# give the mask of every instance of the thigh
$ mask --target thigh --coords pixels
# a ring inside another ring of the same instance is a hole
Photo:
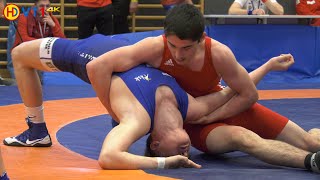
[[[211,131],[217,128],[222,126],[226,126],[228,124],[222,123],[213,123],[205,125],[189,124],[184,124],[184,128],[188,134],[190,138],[193,147],[203,152],[208,152],[208,149],[206,144],[206,140]]]
[[[234,151],[239,150],[238,146],[241,140],[239,142],[239,139],[244,139],[243,137],[248,134],[249,131],[251,134],[255,134],[251,131],[243,128],[239,126],[233,126],[228,125],[224,126],[219,126],[211,130],[206,139],[207,153],[212,154],[219,154],[226,153]]]
[[[233,117],[221,121],[229,125],[240,126],[252,131],[257,134],[261,137],[267,139],[275,139],[282,131],[288,122],[288,118],[285,117],[261,105],[257,103],[255,103],[252,107],[245,111]]]
[[[48,71],[47,70],[43,64],[41,63],[40,56],[40,46],[44,39],[36,39],[38,40],[34,40],[21,43],[21,44],[14,48],[11,55],[12,55],[12,59],[15,67],[19,67],[30,68],[44,71]]]
[[[233,126],[222,123],[210,123],[212,124],[202,125],[184,125],[184,127],[188,133],[190,137],[193,146],[199,150],[203,151],[203,152],[211,154],[217,154],[231,152],[237,150],[237,146],[233,141],[233,135],[238,132],[243,132],[245,129],[239,126]]]

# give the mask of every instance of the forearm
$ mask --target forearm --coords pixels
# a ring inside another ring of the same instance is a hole
[[[242,95],[236,94],[238,95],[233,96],[229,101],[215,111],[204,117],[203,118],[207,119],[207,121],[213,122],[231,117],[236,115],[246,110],[252,106],[257,100],[257,96],[253,95],[250,97]],[[254,91],[253,94],[255,94]]]
[[[276,15],[283,15],[284,13],[283,7],[278,3],[274,3],[270,1],[272,0],[268,0],[265,2],[264,3],[270,11]]]
[[[227,88],[224,89],[218,92],[216,92],[203,96],[202,96],[195,98],[195,100],[197,103],[196,108],[197,113],[193,113],[192,115],[194,116],[187,116],[187,121],[192,121],[197,120],[213,112],[223,105],[233,97],[236,93],[232,89],[227,87]]]
[[[213,112],[225,104],[234,96],[237,94],[235,91],[228,87],[227,87],[222,90],[218,92],[212,93],[208,95],[195,98],[198,102],[202,104],[201,111],[202,109],[202,114],[197,118],[200,118]],[[268,62],[266,63],[250,73],[249,72],[249,76],[253,83],[256,85],[260,82],[265,75],[270,71],[270,67],[268,63]]]
[[[115,154],[114,154],[110,157],[103,157],[99,159],[99,163],[102,168],[105,169],[124,170],[146,169],[155,169],[158,167],[158,163],[156,158],[154,157],[148,157],[131,154],[127,152],[123,152]]]

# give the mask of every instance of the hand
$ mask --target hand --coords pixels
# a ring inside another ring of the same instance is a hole
[[[256,9],[254,10],[253,10],[252,14],[255,15],[265,15],[265,11],[262,9]]]
[[[49,25],[47,26],[54,27],[55,25],[55,24],[51,17],[51,16],[46,14],[45,16],[44,14],[43,22],[47,24]]]
[[[165,168],[178,168],[182,167],[187,168],[201,168],[201,165],[195,163],[186,157],[181,155],[178,155],[174,156],[166,157],[165,162]]]
[[[281,54],[280,56],[274,57],[270,59],[267,63],[270,69],[270,71],[286,71],[290,66],[294,64],[294,59],[292,55],[290,54]]]
[[[138,2],[131,2],[130,4],[130,8],[129,12],[131,13],[135,13],[137,11],[138,7]]]

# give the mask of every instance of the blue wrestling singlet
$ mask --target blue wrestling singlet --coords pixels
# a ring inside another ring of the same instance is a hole
[[[118,73],[114,73],[114,75],[118,76],[122,79],[133,94],[149,114],[151,121],[151,127],[149,133],[153,128],[155,111],[156,105],[155,106],[156,91],[158,87],[164,85],[170,87],[174,94],[176,98],[178,104],[178,108],[181,113],[183,120],[186,118],[188,107],[188,97],[186,92],[181,88],[173,77],[157,69],[150,67],[145,66],[147,65],[140,65],[126,72]],[[118,123],[114,121],[112,126],[116,126]]]
[[[130,44],[123,39],[117,39],[116,36],[105,36],[100,34],[96,34],[88,38],[80,40],[71,40],[59,38],[45,38],[42,43],[40,49],[40,58],[43,64],[49,67],[48,71],[57,71],[70,72],[86,82],[90,83],[87,73],[86,68],[86,64],[95,58],[107,52],[120,47],[125,46]]]

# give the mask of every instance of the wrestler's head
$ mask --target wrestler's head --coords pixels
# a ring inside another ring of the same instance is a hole
[[[188,62],[188,57],[192,58],[204,37],[204,18],[202,14],[195,6],[188,4],[183,4],[177,6],[170,10],[166,17],[164,21],[164,32],[166,37],[168,41],[168,47],[176,62],[181,65]]]
[[[165,157],[177,155],[182,155],[188,157],[189,155],[189,151],[191,143],[188,135],[185,130],[181,128],[171,132],[169,134],[151,133],[149,136],[147,140],[145,154],[146,156],[155,157]]]

